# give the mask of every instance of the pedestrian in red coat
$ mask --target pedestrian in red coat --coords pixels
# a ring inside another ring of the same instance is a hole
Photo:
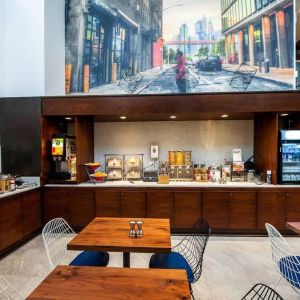
[[[176,72],[176,83],[181,93],[186,93],[186,63],[185,58],[182,51],[178,50],[177,49],[177,53],[176,57],[177,61]]]

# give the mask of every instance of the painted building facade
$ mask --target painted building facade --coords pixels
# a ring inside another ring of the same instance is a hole
[[[246,63],[255,66],[269,61],[270,67],[285,68],[293,68],[294,64],[294,23],[293,0],[221,0],[222,20],[222,31],[225,36],[226,46],[226,62],[234,64]]]
[[[81,92],[91,88],[118,81],[123,75],[126,70],[131,67],[138,71],[143,71],[153,67],[153,46],[162,33],[162,0],[66,0],[66,65],[71,65],[70,92]]]

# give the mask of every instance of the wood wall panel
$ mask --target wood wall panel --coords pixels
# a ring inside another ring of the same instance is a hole
[[[229,228],[239,230],[256,230],[256,216],[257,196],[257,192],[231,192],[229,200]]]
[[[22,196],[23,204],[22,202],[23,208],[23,232],[25,236],[41,228],[42,224],[42,214],[41,197],[41,193],[39,189],[38,191],[34,191],[26,193]]]
[[[196,112],[207,113],[230,113],[253,112],[263,112],[300,111],[300,96],[299,92],[267,92],[255,93],[250,92],[248,93],[215,93],[201,94],[179,95],[146,95],[102,96],[94,96],[90,95],[86,96],[62,97],[44,97],[42,100],[42,111],[43,115],[99,115],[106,116],[119,114],[132,115],[137,114],[141,115],[146,114],[154,115],[159,113],[162,114],[181,114],[188,115]]]
[[[120,198],[121,196],[120,191],[116,190],[108,190],[96,189],[95,194],[95,217],[120,217],[121,215],[121,207]]]
[[[174,228],[181,228],[188,229],[192,227],[198,219],[202,217],[202,211],[201,192],[177,192],[177,190],[174,194],[174,220],[173,224]]]
[[[286,203],[286,197],[285,193],[277,192],[273,192],[259,192],[258,195],[257,219],[257,229],[261,230],[265,230],[265,223],[269,223],[278,229],[286,229],[285,223],[286,219],[285,205]]]
[[[23,227],[22,223],[23,219],[22,214],[22,196],[17,196],[19,197],[8,198],[0,201],[0,207],[0,247],[0,251],[13,244],[23,238]]]
[[[278,115],[279,114],[275,113],[267,114],[260,114],[255,116],[254,123],[254,158],[255,168],[258,173],[262,173],[263,179],[267,179],[266,178],[267,169],[272,171],[272,183],[277,184],[278,157],[278,145],[279,141],[278,124]]]
[[[84,168],[84,163],[93,162],[94,160],[94,125],[93,118],[89,117],[85,117],[78,116],[76,119],[76,150],[77,158],[76,156],[77,162],[77,183],[81,183],[87,181],[88,181],[88,177]]]
[[[140,191],[123,191],[125,192],[121,192],[121,217],[134,218],[141,218],[146,217],[146,192]]]
[[[147,217],[152,218],[166,218],[170,219],[170,224],[172,228],[173,224],[173,204],[174,192],[170,191],[158,191],[152,190],[147,192]]]

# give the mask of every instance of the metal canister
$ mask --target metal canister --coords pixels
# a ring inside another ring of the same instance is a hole
[[[176,165],[180,166],[183,165],[184,165],[184,152],[182,151],[177,151],[176,154]]]
[[[191,151],[184,151],[184,165],[189,166],[191,166]]]
[[[172,151],[174,150],[170,151],[169,152],[169,165],[176,165],[176,151]]]

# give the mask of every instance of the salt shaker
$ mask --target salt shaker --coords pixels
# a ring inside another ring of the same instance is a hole
[[[137,232],[135,228],[135,226],[137,222],[133,220],[129,222],[130,228],[129,233],[129,237],[135,237],[137,236]]]
[[[139,237],[143,237],[144,233],[143,235],[143,228],[142,230],[143,223],[144,222],[140,220],[136,222],[137,226],[138,226],[137,235]]]

